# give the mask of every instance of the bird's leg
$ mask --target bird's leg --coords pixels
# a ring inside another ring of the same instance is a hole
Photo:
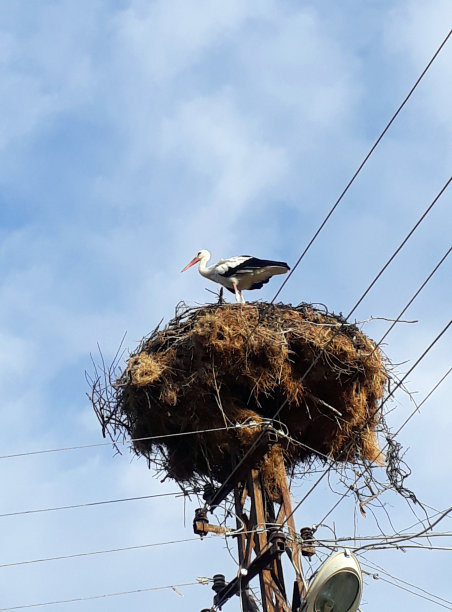
[[[245,301],[244,295],[243,297],[243,293],[241,290],[239,291],[241,299],[241,303],[243,304],[247,303]]]
[[[236,298],[236,302],[239,303],[241,303],[241,299],[239,291],[237,285],[237,283],[233,282],[233,286]]]

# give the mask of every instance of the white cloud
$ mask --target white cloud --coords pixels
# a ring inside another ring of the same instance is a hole
[[[46,2],[31,6],[21,28],[9,27],[9,22],[13,25],[17,10],[6,12],[0,26],[0,49],[2,58],[0,62],[0,152],[1,156],[0,177],[3,182],[13,182],[24,168],[25,162],[30,173],[35,172],[40,160],[27,160],[27,151],[60,120],[64,113],[80,113],[82,109],[87,109],[92,101],[96,90],[97,82],[94,78],[92,62],[95,44],[94,26],[100,18],[98,11],[99,1],[89,2],[81,12],[73,3],[65,1],[60,3]]]
[[[189,231],[194,235],[220,230],[224,234],[229,233],[237,223],[238,216],[245,206],[253,205],[258,215],[264,206],[259,202],[283,179],[287,166],[286,152],[281,148],[270,145],[262,134],[260,122],[240,111],[226,91],[224,95],[194,99],[183,105],[175,116],[167,118],[163,126],[161,154],[172,160],[180,161],[190,167],[192,174],[203,176],[206,190],[201,206]]]
[[[409,63],[410,72],[419,75],[450,30],[450,3],[446,0],[439,0],[428,5],[421,1],[409,2],[403,1],[393,10],[385,32],[385,41],[391,53],[395,55],[402,55]],[[450,38],[441,51],[416,93],[416,97],[420,100],[431,124],[437,124],[444,130],[451,131],[452,113],[451,106],[448,102],[452,95],[452,44]],[[449,160],[449,151],[445,150]]]
[[[135,0],[117,16],[117,29],[121,43],[126,46],[138,65],[148,78],[167,81],[175,78],[179,73],[190,68],[205,53],[211,48],[220,45],[245,24],[248,19],[258,18],[265,10],[269,2],[259,3],[253,2],[245,3],[235,0],[226,3],[218,1],[198,0],[182,0],[158,1],[150,3],[142,0]]]

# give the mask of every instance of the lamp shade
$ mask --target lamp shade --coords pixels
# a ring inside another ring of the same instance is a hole
[[[362,574],[356,557],[348,551],[340,551],[333,554],[322,564],[308,588],[302,612],[357,612],[360,603],[362,594]]]

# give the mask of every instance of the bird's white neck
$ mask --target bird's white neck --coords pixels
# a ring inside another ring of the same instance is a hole
[[[208,262],[210,258],[210,254],[205,253],[202,257],[201,257],[199,262],[198,269],[201,275],[205,277],[209,277],[211,272],[211,269],[207,266],[207,262]]]

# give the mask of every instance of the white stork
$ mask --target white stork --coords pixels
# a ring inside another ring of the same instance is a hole
[[[199,271],[201,275],[213,281],[221,284],[227,289],[235,294],[237,303],[246,303],[241,290],[249,290],[260,289],[274,275],[287,273],[290,269],[287,263],[269,260],[263,260],[247,255],[237,256],[227,259],[222,259],[216,264],[209,267],[206,265],[212,255],[208,250],[202,249],[181,272],[183,272],[192,266],[199,262]]]

